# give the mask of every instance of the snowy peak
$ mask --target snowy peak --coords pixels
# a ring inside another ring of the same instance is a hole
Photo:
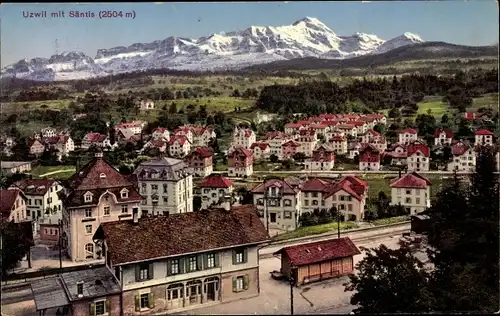
[[[235,69],[273,61],[307,57],[342,59],[384,52],[389,50],[423,41],[418,35],[407,33],[390,40],[386,41],[372,34],[358,33],[347,36],[339,36],[320,20],[313,17],[305,17],[289,25],[279,26],[252,26],[238,31],[220,32],[195,39],[172,36],[148,43],[135,43],[129,46],[120,46],[102,49],[98,49],[95,59],[81,52],[66,52],[54,55],[49,58],[38,58],[22,60],[1,70],[3,76],[12,76],[41,79],[47,76],[47,80],[68,80],[68,78],[86,78],[110,74],[164,68],[194,70]]]

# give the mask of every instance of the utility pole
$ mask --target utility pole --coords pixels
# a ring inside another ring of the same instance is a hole
[[[264,190],[264,196],[265,208],[266,226],[267,233],[269,236],[269,222],[268,205],[268,195],[267,180],[265,180]]]
[[[59,257],[60,269],[60,273],[62,273],[63,272],[62,267],[62,248],[61,235],[62,221],[60,218],[58,221],[59,226],[58,224],[59,233],[58,231],[59,239]]]
[[[340,212],[337,211],[337,222],[338,226],[337,224],[338,228],[338,239],[340,239]]]
[[[290,282],[290,314],[293,315],[294,315],[294,299],[293,292],[295,277],[294,279],[295,268],[291,268],[290,273],[289,284]]]

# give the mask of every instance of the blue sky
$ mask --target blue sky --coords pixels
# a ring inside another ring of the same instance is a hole
[[[356,32],[362,32],[374,34],[386,40],[407,32],[417,33],[426,41],[443,41],[457,44],[472,45],[488,45],[498,42],[498,12],[496,0],[474,0],[470,1],[435,1],[340,2],[332,2],[200,3],[132,3],[72,4],[2,4],[0,8],[1,38],[1,67],[10,64],[23,58],[42,57],[49,57],[57,51],[82,51],[94,58],[97,49],[118,46],[126,46],[139,42],[148,42],[164,39],[170,36],[199,37],[223,31],[241,30],[253,25],[288,25],[306,16],[318,18],[339,35],[350,35]],[[64,10],[67,16],[70,10],[98,12],[102,10],[112,10],[126,12],[135,11],[136,19],[60,18],[51,18],[49,13]],[[23,11],[30,12],[47,11],[48,18],[23,18]]]

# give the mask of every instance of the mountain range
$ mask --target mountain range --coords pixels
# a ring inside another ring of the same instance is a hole
[[[318,19],[307,17],[293,23],[292,25],[273,27],[252,26],[242,31],[227,32],[194,39],[171,36],[163,40],[159,40],[149,43],[136,43],[127,47],[121,46],[105,49],[98,49],[96,56],[93,58],[81,52],[66,52],[46,58],[38,57],[30,59],[24,59],[1,69],[1,77],[6,78],[11,77],[41,81],[52,81],[82,79],[120,73],[166,68],[178,70],[191,70],[195,71],[239,69],[256,65],[307,58],[334,60],[344,60],[364,56],[372,56],[386,53],[401,47],[425,42],[419,36],[408,32],[389,40],[384,40],[372,34],[359,33],[349,36],[339,36]]]

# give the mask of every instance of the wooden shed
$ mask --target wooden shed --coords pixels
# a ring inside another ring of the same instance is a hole
[[[301,285],[330,278],[351,274],[354,269],[353,256],[361,253],[358,249],[348,237],[344,237],[297,245],[282,248],[273,255],[281,257],[281,273],[289,279],[291,274],[296,285]]]

